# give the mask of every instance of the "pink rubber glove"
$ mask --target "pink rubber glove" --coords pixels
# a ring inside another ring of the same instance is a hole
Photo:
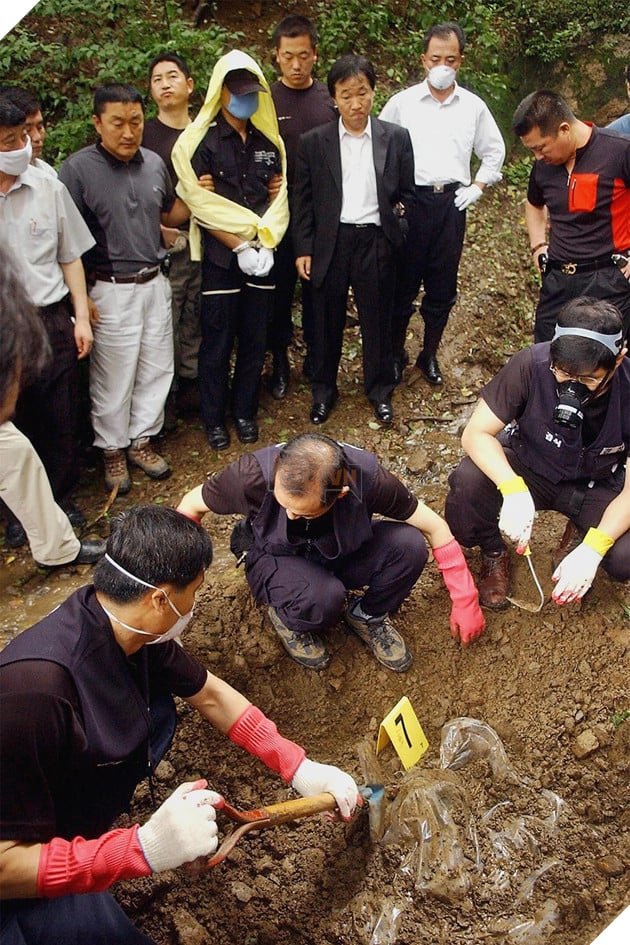
[[[477,590],[459,544],[456,540],[452,540],[439,548],[433,548],[433,554],[450,595],[453,604],[450,617],[451,634],[455,639],[459,638],[464,645],[477,638],[485,628],[485,619],[479,604]]]

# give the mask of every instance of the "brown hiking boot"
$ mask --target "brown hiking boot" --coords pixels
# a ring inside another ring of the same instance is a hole
[[[131,486],[125,453],[122,449],[103,450],[105,481],[107,489],[111,491],[117,486],[119,496],[129,492]]]
[[[571,520],[568,520],[565,529],[564,533],[558,545],[552,554],[552,566],[554,572],[565,557],[578,547],[582,541],[585,533],[581,530],[577,528]]]
[[[133,440],[127,451],[127,455],[128,459],[131,464],[140,468],[151,478],[158,480],[162,480],[167,478],[171,475],[172,471],[166,460],[155,452],[148,437]]]
[[[507,596],[509,591],[510,573],[511,572],[509,553],[506,549],[500,552],[490,553],[481,553],[481,567],[478,580],[479,601],[481,606],[493,609],[500,609],[507,606]]]

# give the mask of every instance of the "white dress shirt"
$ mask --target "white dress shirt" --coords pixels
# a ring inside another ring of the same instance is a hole
[[[362,135],[355,135],[347,131],[340,117],[339,122],[343,196],[340,222],[352,224],[375,224],[380,226],[380,219],[372,145],[372,130],[370,117]]]
[[[421,83],[397,93],[386,103],[380,115],[381,118],[407,128],[411,137],[414,155],[416,185],[423,186],[439,183],[460,183],[468,186],[471,182],[470,162],[473,153],[482,161],[474,180],[490,185],[502,179],[501,170],[505,157],[505,145],[500,131],[490,111],[482,99],[456,84],[451,95],[443,102],[434,99],[426,79]]]

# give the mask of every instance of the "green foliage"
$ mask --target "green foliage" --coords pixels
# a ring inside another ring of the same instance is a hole
[[[627,720],[630,719],[630,709],[629,709],[614,713],[611,717],[611,721],[614,727],[615,731],[619,729],[622,724]]]
[[[198,83],[197,104],[202,100],[210,73],[218,57],[239,43],[241,34],[229,34],[215,23],[201,33],[183,18],[180,7],[170,2],[164,4],[155,0],[85,0],[41,0],[32,16],[5,38],[0,47],[0,72],[4,82],[19,84],[34,90],[40,99],[49,127],[45,156],[53,163],[58,163],[68,154],[92,140],[91,119],[93,90],[98,84],[108,81],[130,82],[144,92],[147,87],[147,67],[153,56],[165,51],[177,52],[187,60]]]

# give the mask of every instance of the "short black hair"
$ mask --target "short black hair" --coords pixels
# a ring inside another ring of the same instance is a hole
[[[0,96],[0,127],[11,128],[26,124],[26,114],[23,110],[13,103],[11,99],[5,96]]]
[[[360,55],[352,54],[346,54],[334,62],[328,74],[327,80],[327,84],[330,96],[334,98],[337,83],[345,81],[351,77],[363,74],[368,81],[373,90],[376,84],[376,73],[374,67],[368,59]]]
[[[154,67],[162,62],[174,62],[184,75],[186,79],[191,77],[190,69],[187,63],[183,57],[176,53],[171,53],[167,51],[164,51],[153,58],[148,68],[148,78],[150,83]]]
[[[148,504],[129,508],[112,519],[106,552],[114,561],[128,572],[152,585],[171,584],[180,590],[186,587],[212,562],[212,544],[209,536],[202,526],[171,508]],[[94,570],[93,581],[95,589],[114,601],[125,603],[138,599],[147,593],[148,587],[127,577],[102,557]]]
[[[551,342],[551,356],[552,362],[570,374],[586,374],[601,367],[609,371],[614,367],[617,356],[603,344],[593,339],[577,336],[563,335]],[[578,297],[567,302],[558,313],[557,326],[564,328],[581,328],[613,337],[623,330],[623,319],[618,309],[611,302],[587,297]],[[623,341],[620,350],[624,347]]]
[[[26,295],[23,277],[18,271],[15,261],[8,251],[0,248],[0,413],[17,378],[22,387],[35,381],[50,357],[50,350],[45,329],[38,311]]]
[[[566,122],[572,124],[576,121],[576,117],[567,103],[558,93],[544,89],[531,93],[522,100],[514,113],[512,121],[512,129],[517,136],[522,137],[532,131],[537,126],[543,135],[551,135],[556,134],[561,123]]]
[[[0,86],[0,97],[8,99],[23,112],[27,118],[41,110],[41,106],[36,96],[31,92],[23,87],[12,85]]]
[[[99,116],[103,113],[108,103],[140,104],[144,114],[144,101],[142,96],[138,90],[132,85],[124,83],[108,83],[100,86],[94,91],[93,114]]]
[[[434,38],[445,40],[453,33],[458,40],[460,55],[463,54],[466,44],[466,37],[464,32],[458,23],[454,22],[441,22],[430,27],[425,34],[423,40],[423,52],[426,53],[431,40]]]
[[[342,446],[334,440],[322,434],[316,433],[303,433],[289,440],[281,449],[276,459],[275,476],[280,476],[283,488],[291,495],[306,495],[314,484],[320,487],[320,503],[322,507],[331,503],[349,483],[347,465]]]
[[[272,37],[272,42],[275,48],[279,48],[281,37],[294,38],[304,35],[308,36],[314,49],[317,46],[319,38],[316,28],[312,21],[307,17],[302,15],[292,14],[285,17],[278,23],[273,32]]]

